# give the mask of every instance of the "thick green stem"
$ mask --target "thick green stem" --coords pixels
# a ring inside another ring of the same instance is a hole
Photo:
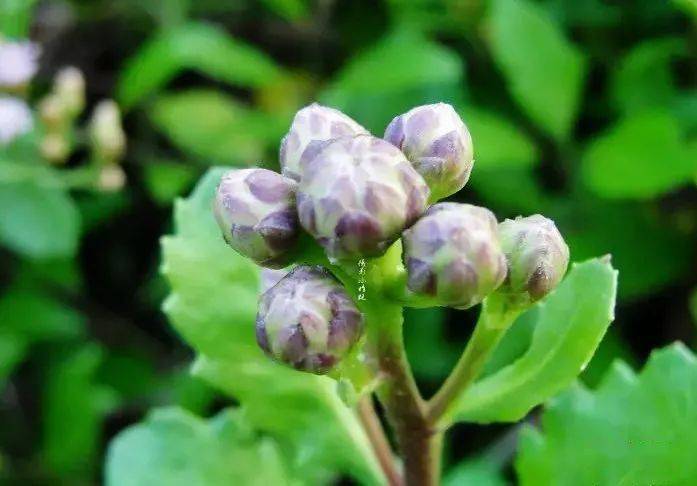
[[[402,307],[386,302],[373,302],[369,307],[369,341],[378,360],[378,367],[383,383],[378,389],[378,396],[386,410],[388,419],[396,435],[401,455],[404,462],[404,478],[408,486],[428,486],[437,485],[439,480],[440,452],[440,437],[426,417],[426,406],[420,395],[408,364],[403,346],[402,335]]]
[[[521,312],[523,308],[516,306],[511,307],[506,300],[497,294],[493,294],[484,301],[481,313],[472,335],[463,353],[455,367],[440,389],[428,403],[428,417],[431,423],[437,424],[450,415],[450,408],[455,398],[463,394],[479,375],[491,354],[503,336]]]

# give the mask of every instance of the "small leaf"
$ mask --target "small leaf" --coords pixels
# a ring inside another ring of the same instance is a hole
[[[544,12],[541,7],[526,0],[494,0],[490,14],[488,39],[493,56],[506,79],[513,97],[533,121],[543,130],[559,141],[568,138],[578,110],[586,67],[582,54],[565,38],[563,33]]]
[[[3,36],[16,39],[28,37],[30,24],[32,19],[32,15],[36,0],[0,0],[0,36]]]
[[[639,376],[623,363],[617,362],[607,374],[597,390],[592,392],[579,384],[553,401],[542,415],[541,431],[527,426],[521,435],[516,468],[521,485],[543,486],[561,484],[570,486],[601,485],[683,485],[694,484],[697,473],[697,463],[694,459],[694,452],[697,447],[697,436],[694,432],[697,427],[697,359],[683,344],[678,343],[654,352]]]
[[[209,24],[191,22],[156,34],[127,62],[121,73],[117,88],[117,98],[120,105],[126,109],[132,107],[146,97],[156,92],[165,85],[182,70],[189,69],[196,70],[213,78],[240,87],[258,87],[275,81],[281,75],[277,65],[262,52],[229,36],[221,29]]]
[[[206,422],[183,410],[175,408],[165,408],[152,411],[142,423],[131,427],[120,433],[111,443],[107,454],[105,479],[107,486],[149,486],[157,484],[172,486],[214,486],[241,485],[258,486],[291,484],[279,447],[271,439],[257,436],[246,421],[241,411],[228,409]]]
[[[634,48],[623,58],[612,79],[612,94],[615,103],[624,113],[633,113],[650,108],[669,107],[677,93],[670,69],[670,61],[679,54],[683,53],[685,49],[683,41],[678,38],[666,38],[662,39],[653,39],[643,42]]]
[[[191,187],[195,179],[197,172],[196,168],[186,164],[163,160],[149,160],[143,167],[144,183],[151,196],[158,204],[163,205],[171,203],[175,198],[183,193],[186,188]]]
[[[42,187],[29,182],[25,183],[0,183],[0,207],[6,208],[0,214],[0,242],[14,251],[27,257],[40,259],[56,257],[72,256],[77,248],[80,226],[79,214],[73,201],[64,190],[53,187]]]
[[[596,259],[575,264],[559,288],[551,294],[537,306],[538,317],[530,346],[521,357],[509,365],[475,383],[461,396],[457,398],[453,407],[455,420],[481,423],[517,421],[524,417],[533,407],[545,401],[573,382],[589,361],[614,317],[617,273],[607,260]]]
[[[444,101],[455,105],[459,102],[464,69],[461,60],[456,53],[417,34],[406,30],[400,30],[388,34],[369,49],[350,60],[320,96],[322,102],[344,111],[380,137],[392,118],[417,105]]]
[[[692,159],[685,145],[681,140],[680,129],[674,119],[666,114],[658,112],[643,112],[622,120],[605,134],[591,143],[583,158],[583,175],[586,185],[599,195],[608,198],[631,198],[646,199],[660,195],[689,181],[697,167],[697,161]]]
[[[164,270],[173,291],[163,306],[176,330],[200,353],[193,371],[239,401],[245,408],[253,426],[288,443],[292,451],[294,466],[317,479],[316,475],[339,471],[352,474],[367,484],[381,484],[382,476],[363,431],[352,410],[345,406],[336,392],[336,383],[330,378],[302,373],[280,365],[267,358],[256,344],[254,328],[259,282],[259,267],[237,254],[224,243],[212,214],[211,205],[216,185],[225,169],[217,168],[209,171],[188,199],[175,203],[176,234],[163,239]]]
[[[185,92],[160,96],[150,110],[149,115],[154,124],[170,138],[180,149],[201,159],[208,164],[258,164],[262,161],[266,145],[278,141],[282,134],[282,130],[275,121],[260,113],[251,110],[225,94],[209,90],[191,90]]]

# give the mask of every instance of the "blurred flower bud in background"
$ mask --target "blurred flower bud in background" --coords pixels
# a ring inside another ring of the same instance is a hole
[[[114,192],[123,188],[126,181],[126,175],[121,166],[114,164],[109,164],[99,168],[99,175],[97,185],[99,189],[105,192]]]
[[[325,249],[330,259],[354,259],[366,256],[380,256],[398,237],[402,230],[412,224],[425,209],[429,193],[426,183],[397,148],[383,140],[367,135],[360,135],[338,139],[330,143],[311,160],[305,161],[301,169],[303,173],[298,192],[298,211],[301,224]]]
[[[95,108],[89,123],[89,132],[93,150],[96,158],[101,162],[106,164],[118,162],[123,155],[126,147],[126,138],[121,123],[120,111],[117,104],[111,100],[102,100]]]
[[[31,110],[22,99],[6,96],[0,96],[0,146],[7,145],[16,138],[30,131],[33,126],[33,122]]]
[[[38,59],[40,55],[40,48],[34,43],[23,41],[19,42],[15,42],[4,39],[0,35],[0,89],[11,90],[21,90],[29,83],[36,73],[38,69]]]
[[[407,158],[426,181],[431,191],[431,201],[436,201],[460,190],[468,181],[473,165],[473,151],[472,140],[467,128],[450,104],[438,103],[417,107],[393,119],[386,129],[384,138],[404,152]]]
[[[508,219],[499,224],[499,233],[502,247],[505,253],[508,264],[508,277],[501,290],[506,292],[518,294],[526,292],[531,302],[541,299],[557,286],[565,274],[569,260],[569,249],[553,221],[540,215],[534,215],[527,217],[519,217],[513,220]]]
[[[299,182],[301,175],[301,162],[307,161],[316,155],[319,150],[326,141],[340,137],[362,134],[368,134],[368,131],[349,117],[338,110],[313,103],[297,112],[294,118],[289,131],[282,140],[279,157],[283,175]]]
[[[67,67],[59,71],[55,78],[54,85],[54,94],[63,106],[68,117],[72,119],[76,117],[81,113],[85,106],[85,80],[81,71],[74,67]]]
[[[298,266],[261,296],[256,323],[256,335],[259,346],[272,358],[300,370],[320,374],[327,373],[346,355],[361,336],[364,324],[364,317],[339,282],[323,267]]]
[[[273,268],[280,268],[287,265],[286,253],[293,247],[299,233],[295,203],[296,182],[268,169],[248,169],[232,170],[224,174],[218,187],[214,207],[214,213],[225,240],[232,248],[261,265]]]
[[[477,304],[504,282],[507,270],[506,260],[497,235],[497,221],[492,212],[484,208],[466,204],[452,203],[440,203],[429,208],[414,226],[404,232],[403,239],[404,251],[403,255],[408,277],[407,287],[418,295],[435,297],[441,305],[464,309]]]
[[[44,136],[40,146],[41,153],[44,158],[53,163],[58,164],[65,162],[70,152],[70,148],[65,136],[60,133],[53,133],[49,132]]]

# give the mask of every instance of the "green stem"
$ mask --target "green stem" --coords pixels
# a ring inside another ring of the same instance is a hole
[[[404,462],[404,476],[407,486],[432,486],[438,484],[439,477],[440,435],[431,425],[426,416],[426,405],[421,397],[410,369],[403,346],[402,329],[402,307],[386,301],[373,301],[367,308],[367,314],[369,330],[368,343],[371,347],[370,352],[377,357],[379,371],[382,381],[378,391],[378,397],[385,408],[388,419],[396,435],[400,452]]]
[[[507,331],[523,309],[517,306],[511,307],[505,299],[497,294],[493,294],[484,301],[481,313],[472,335],[464,351],[455,367],[440,389],[428,403],[428,417],[431,423],[438,424],[450,415],[452,406],[455,399],[463,394],[479,375],[491,354]]]

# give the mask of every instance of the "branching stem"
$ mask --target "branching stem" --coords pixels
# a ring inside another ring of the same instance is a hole
[[[497,294],[493,294],[484,301],[479,319],[462,355],[454,368],[440,389],[428,403],[428,418],[431,423],[442,425],[443,420],[449,420],[456,397],[462,396],[467,389],[481,373],[488,359],[500,340],[521,312],[523,308],[516,306],[508,306],[506,300]]]

